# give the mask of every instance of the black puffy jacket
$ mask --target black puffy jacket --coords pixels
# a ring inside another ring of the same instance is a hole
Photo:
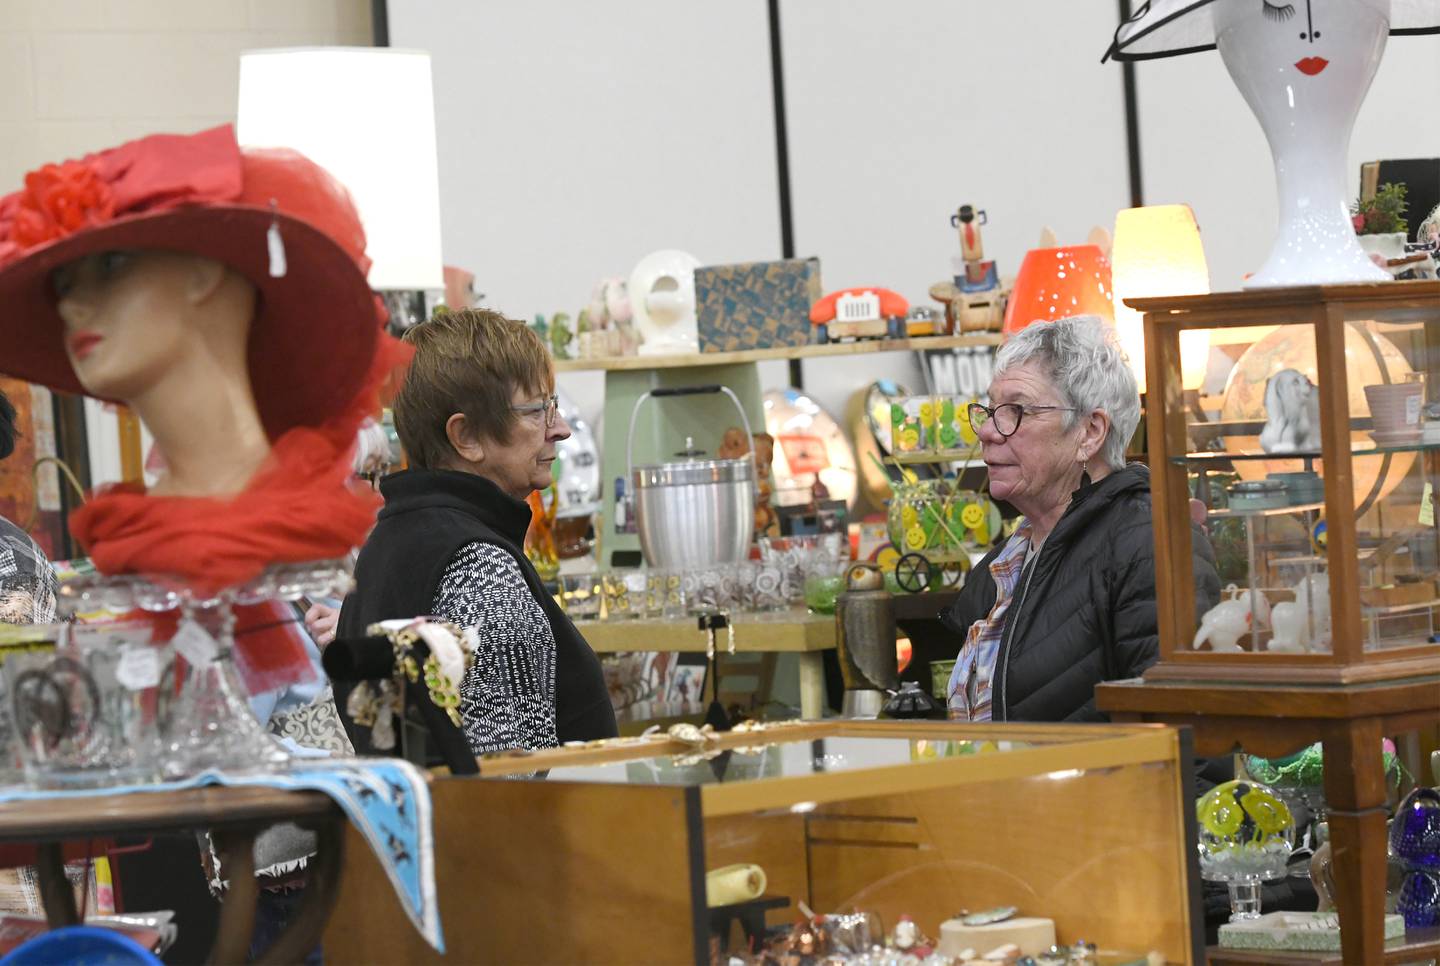
[[[1074,492],[1071,503],[1035,558],[1031,578],[1007,612],[993,679],[992,714],[994,720],[1049,721],[1103,721],[1107,718],[1095,708],[1094,691],[1098,682],[1135,677],[1158,659],[1154,542],[1149,467],[1134,463]],[[943,622],[962,637],[974,621],[985,618],[995,602],[996,588],[988,566],[1002,547],[997,547],[972,569],[956,601],[940,615]],[[1198,529],[1194,530],[1193,553],[1197,616],[1219,601],[1219,581],[1209,540]]]

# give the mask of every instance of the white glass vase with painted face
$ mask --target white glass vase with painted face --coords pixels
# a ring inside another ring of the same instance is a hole
[[[1391,275],[1375,265],[1359,246],[1349,215],[1346,169],[1351,131],[1386,45],[1390,18],[1390,0],[1216,0],[1212,6],[1217,47],[1231,76],[1262,126],[1273,156],[1279,208],[1279,232],[1267,260],[1246,282],[1246,288],[1387,281]]]

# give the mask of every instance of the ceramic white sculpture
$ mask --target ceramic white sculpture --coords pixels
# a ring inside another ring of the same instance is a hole
[[[1229,584],[1225,590],[1221,602],[1204,614],[1199,628],[1192,643],[1192,647],[1198,650],[1207,642],[1213,652],[1237,652],[1242,650],[1237,641],[1254,627],[1258,629],[1267,626],[1270,616],[1270,607],[1264,594],[1260,592],[1240,591],[1235,584]]]
[[[1276,603],[1270,612],[1273,635],[1267,649],[1272,652],[1294,653],[1329,650],[1331,642],[1331,619],[1328,574],[1309,574],[1294,586],[1295,601]]]
[[[1246,288],[1315,284],[1389,281],[1389,273],[1373,264],[1358,245],[1349,216],[1348,147],[1353,125],[1391,33],[1411,35],[1440,33],[1440,0],[1146,0],[1117,31],[1106,58],[1137,60],[1187,54],[1217,47],[1232,78],[1259,121],[1271,149],[1278,195],[1279,227],[1270,255],[1245,283]]]
[[[1389,281],[1391,275],[1376,266],[1359,246],[1348,210],[1348,149],[1352,128],[1384,51],[1389,31],[1389,0],[1314,0],[1297,4],[1266,3],[1262,0],[1215,0],[1213,11],[1217,46],[1230,75],[1258,119],[1270,145],[1275,172],[1280,223],[1277,238],[1265,263],[1244,284],[1248,288],[1327,283]]]
[[[1261,449],[1267,453],[1318,452],[1321,446],[1318,389],[1304,374],[1291,367],[1275,373],[1267,382],[1264,398],[1267,420],[1259,438]]]

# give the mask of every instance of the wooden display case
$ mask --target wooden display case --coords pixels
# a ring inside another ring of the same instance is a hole
[[[1156,950],[1167,962],[1200,962],[1202,942],[1187,731],[1155,726],[1043,726],[908,722],[785,723],[758,733],[730,733],[702,752],[672,740],[557,749],[525,756],[481,758],[481,778],[437,778],[433,785],[438,888],[450,962],[710,962],[704,871],[736,863],[758,863],[767,873],[771,926],[794,922],[801,900],[818,913],[870,910],[889,928],[906,912],[930,935],[961,910],[1016,905],[1022,914],[1053,917],[1062,943],[1083,939],[1139,957]],[[355,848],[324,943],[327,962],[440,962],[407,924],[367,850]]]
[[[1150,454],[1158,567],[1156,575],[1161,656],[1145,679],[1344,684],[1440,673],[1435,612],[1440,606],[1440,533],[1434,525],[1433,491],[1440,482],[1440,423],[1407,439],[1373,436],[1384,428],[1371,414],[1367,390],[1406,393],[1413,414],[1440,400],[1440,282],[1418,281],[1368,285],[1322,286],[1133,300],[1145,314]],[[1259,618],[1231,649],[1210,640],[1197,647],[1191,552],[1191,492],[1205,502],[1212,540],[1222,552],[1222,585],[1231,581]],[[1233,360],[1221,394],[1208,402],[1187,397],[1181,382],[1180,333],[1200,329]],[[1329,610],[1302,607],[1303,640],[1297,641],[1262,615],[1279,604],[1296,605],[1295,589],[1309,573],[1328,579]],[[1287,435],[1270,410],[1289,406],[1289,392],[1308,392],[1283,370],[1298,372],[1314,389],[1315,432]],[[1277,505],[1254,508],[1227,507],[1216,477],[1243,483],[1288,481]],[[1297,447],[1284,453],[1262,449],[1268,415],[1273,436]],[[1220,419],[1196,417],[1211,405],[1219,409]],[[1329,621],[1328,642],[1312,631]]]

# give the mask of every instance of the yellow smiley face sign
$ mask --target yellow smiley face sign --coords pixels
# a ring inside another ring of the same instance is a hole
[[[965,506],[961,513],[961,522],[967,529],[974,530],[982,526],[985,522],[985,512],[978,503],[970,503]]]

